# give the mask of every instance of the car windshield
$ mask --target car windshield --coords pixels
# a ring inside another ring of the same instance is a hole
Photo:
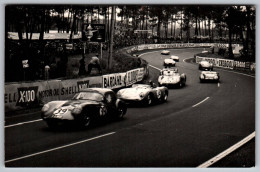
[[[144,85],[146,84],[142,85],[138,84],[134,84],[133,83],[132,88],[141,88],[139,89],[151,88],[151,86],[149,85]]]
[[[87,100],[102,101],[103,99],[103,95],[99,94],[101,93],[91,92],[81,92],[79,93],[78,93],[71,99],[76,100]]]
[[[174,71],[163,71],[163,75],[166,76],[178,75],[179,74]]]

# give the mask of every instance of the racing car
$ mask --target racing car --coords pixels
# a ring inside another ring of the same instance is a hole
[[[214,81],[218,82],[220,78],[219,73],[215,71],[202,71],[199,78],[201,83],[207,81]]]
[[[89,127],[93,121],[103,118],[110,117],[122,118],[126,113],[127,109],[126,104],[121,100],[117,98],[115,93],[111,89],[99,88],[85,88],[87,89],[82,89],[79,93],[75,94],[71,100],[59,101],[52,101],[46,104],[42,107],[41,114],[42,119],[45,121],[50,128],[55,128],[59,126],[73,122],[83,127]]]
[[[158,79],[159,86],[166,86],[168,87],[173,86],[177,86],[181,87],[185,86],[186,82],[186,75],[183,73],[181,74],[177,72],[179,71],[173,68],[167,68],[162,70],[161,69]]]
[[[170,51],[168,50],[165,50],[161,51],[161,54],[164,55],[169,55],[170,53]]]
[[[166,67],[175,67],[176,66],[176,62],[172,59],[168,58],[166,59],[164,59],[164,61],[163,66]]]
[[[211,70],[212,72],[213,68],[213,64],[205,60],[201,60],[203,61],[199,62],[199,70]]]
[[[177,62],[179,62],[179,57],[174,55],[173,54],[170,58]]]
[[[148,106],[156,102],[163,102],[167,101],[168,97],[168,88],[163,86],[164,87],[158,87],[154,84],[133,84],[132,87],[122,89],[117,92],[117,97],[121,99],[125,102],[129,104],[137,103],[141,103]]]

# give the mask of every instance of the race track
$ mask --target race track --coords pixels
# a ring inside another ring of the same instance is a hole
[[[184,59],[191,58],[195,54],[202,51],[204,49],[172,49],[171,53],[179,56],[181,61],[176,63],[180,73],[185,73],[187,76],[187,82],[185,87],[180,89],[170,89],[168,101],[164,104],[160,104],[149,107],[130,107],[124,120],[120,121],[114,121],[93,127],[87,130],[78,130],[68,129],[60,131],[50,131],[47,126],[40,118],[40,113],[33,113],[22,116],[5,117],[5,165],[8,167],[196,167],[223,151],[235,144],[250,134],[255,131],[255,77],[215,68],[220,74],[220,83],[199,83],[199,76],[198,65],[189,63],[186,63]],[[160,55],[160,51],[157,51],[140,56],[149,62],[150,66],[150,76],[156,83],[158,77],[159,71],[162,67],[163,59],[170,55]]]

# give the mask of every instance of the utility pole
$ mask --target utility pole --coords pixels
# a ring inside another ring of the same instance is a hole
[[[115,6],[112,6],[112,11],[111,22],[110,35],[109,39],[110,37],[110,46],[109,51],[108,66],[109,71],[112,67],[112,63],[113,57],[112,58],[113,50],[113,38],[114,34],[115,20],[115,15],[116,9],[115,11]]]

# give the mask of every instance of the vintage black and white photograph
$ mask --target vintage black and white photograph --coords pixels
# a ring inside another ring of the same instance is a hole
[[[9,3],[4,6],[4,128],[4,164],[6,168],[35,167],[132,168],[177,168],[181,167],[192,168],[255,168],[256,94],[255,86],[256,60],[256,5],[252,4],[160,4],[27,4]]]

